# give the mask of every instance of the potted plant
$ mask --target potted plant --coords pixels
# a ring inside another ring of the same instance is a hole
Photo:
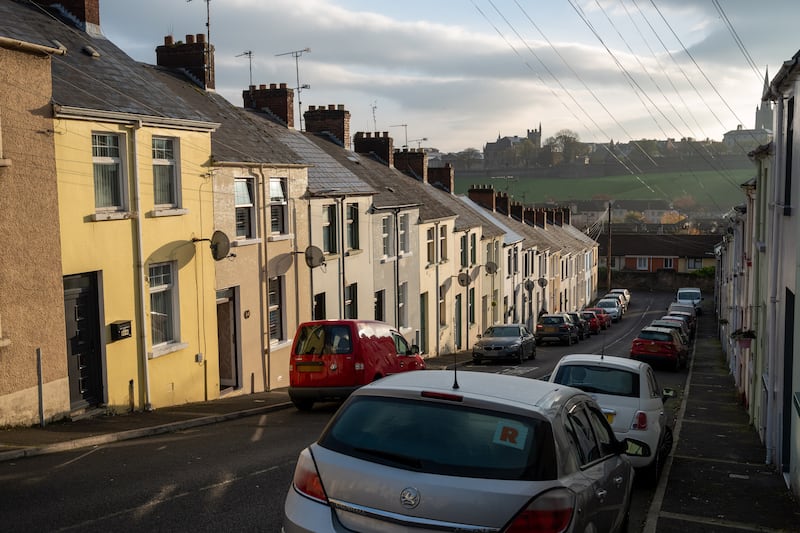
[[[741,328],[731,333],[731,338],[736,339],[738,342],[741,348],[750,348],[753,339],[757,338],[756,337],[755,331],[748,329],[741,329]]]

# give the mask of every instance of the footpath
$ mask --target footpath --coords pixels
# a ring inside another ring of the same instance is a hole
[[[675,426],[675,446],[665,465],[642,531],[646,533],[677,533],[800,532],[800,505],[774,466],[765,464],[766,451],[741,404],[715,331],[715,321],[709,317],[700,320],[693,356]],[[227,397],[212,401],[113,416],[100,416],[49,424],[44,427],[25,427],[0,430],[0,461],[20,461],[36,455],[61,452],[185,429],[292,407],[285,389],[269,392]],[[429,368],[450,368],[470,361],[470,355],[464,352],[425,360]]]

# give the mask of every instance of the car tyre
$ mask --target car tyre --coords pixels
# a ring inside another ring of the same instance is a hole
[[[517,360],[518,364],[521,364],[526,360],[525,355],[524,348],[520,347],[520,349],[518,352],[517,356]]]
[[[301,411],[308,411],[312,410],[314,404],[314,400],[302,399],[292,399],[291,401],[296,408]]]

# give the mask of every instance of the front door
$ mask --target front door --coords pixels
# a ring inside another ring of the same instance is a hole
[[[217,291],[217,318],[219,362],[220,389],[237,388],[241,386],[239,378],[239,353],[237,341],[237,326],[236,319],[237,315],[234,289],[229,289]]]
[[[64,293],[66,328],[66,339],[68,363],[68,374],[71,409],[73,410],[97,405],[103,401],[102,369],[97,279],[95,274],[81,274],[64,277]]]

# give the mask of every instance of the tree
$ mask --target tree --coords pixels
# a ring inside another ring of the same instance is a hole
[[[463,168],[467,170],[478,164],[482,161],[481,152],[474,148],[468,148],[456,154],[457,161],[463,165],[462,169]]]
[[[555,152],[559,152],[563,154],[563,161],[569,163],[573,162],[578,156],[586,154],[586,148],[581,145],[578,134],[572,130],[566,129],[559,130],[553,137],[546,138],[545,145],[550,147],[551,151]]]

